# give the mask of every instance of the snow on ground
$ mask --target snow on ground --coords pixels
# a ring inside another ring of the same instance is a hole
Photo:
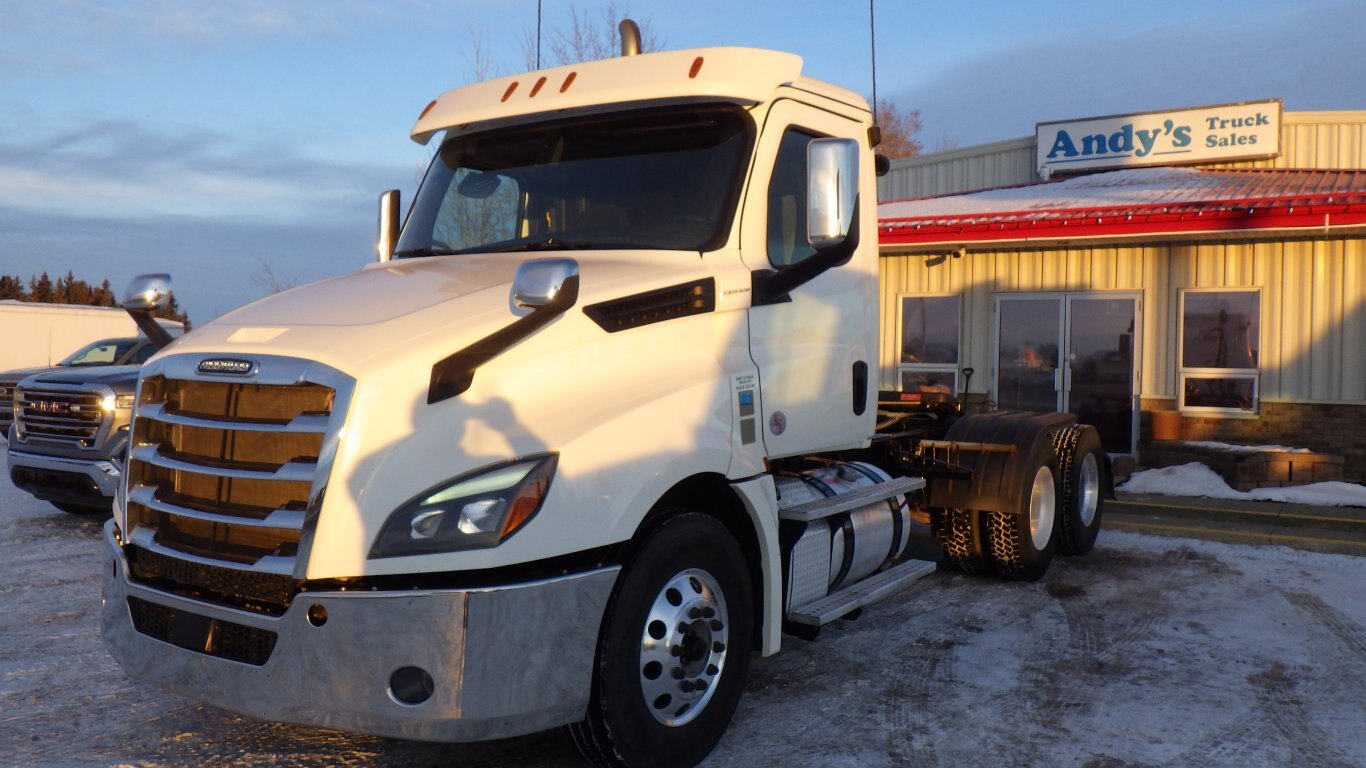
[[[1357,484],[1335,481],[1280,488],[1263,488],[1245,492],[1235,490],[1228,486],[1222,477],[1202,463],[1194,462],[1182,465],[1144,470],[1134,473],[1126,483],[1116,487],[1116,491],[1192,497],[1200,497],[1304,504],[1322,506],[1341,506],[1366,507],[1366,487]]]
[[[1264,453],[1311,453],[1310,449],[1275,445],[1242,445],[1211,441],[1174,441],[1175,444],[1226,452],[1243,454]]]

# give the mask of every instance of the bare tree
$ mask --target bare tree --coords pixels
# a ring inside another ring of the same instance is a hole
[[[881,132],[881,142],[877,149],[879,153],[891,159],[895,159],[916,156],[922,152],[923,146],[917,137],[922,128],[919,110],[901,111],[893,101],[884,99],[877,103],[876,122]]]
[[[590,61],[614,57],[620,50],[620,37],[618,25],[621,20],[630,16],[630,6],[620,7],[612,0],[601,11],[600,21],[594,21],[588,11],[575,6],[570,6],[570,21],[568,27],[554,30],[546,40],[549,51],[549,60],[558,65]],[[654,31],[649,19],[636,19],[641,33],[641,52],[659,51],[665,43]],[[530,53],[533,67],[535,50],[534,31],[526,36],[531,38],[529,46],[524,44],[524,53]]]
[[[953,137],[948,132],[943,132],[935,141],[933,151],[938,152],[942,152],[954,150],[960,148],[960,143],[957,138]]]
[[[298,279],[291,277],[284,277],[277,275],[272,261],[257,254],[256,259],[258,266],[256,272],[251,275],[250,280],[252,284],[263,290],[268,294],[274,294],[295,287]]]

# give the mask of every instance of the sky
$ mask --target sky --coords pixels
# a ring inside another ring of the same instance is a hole
[[[118,293],[136,273],[169,272],[180,304],[198,325],[268,293],[272,286],[299,284],[357,269],[374,258],[377,194],[394,187],[409,201],[431,153],[407,137],[419,110],[443,91],[488,76],[524,72],[536,27],[538,0],[0,0],[0,275],[73,274],[94,284],[108,278]],[[1142,3],[1067,0],[922,2],[874,0],[877,97],[920,112],[927,151],[1029,136],[1038,122],[1281,97],[1285,110],[1366,109],[1366,2],[1335,0],[1152,0]],[[871,95],[874,89],[868,0],[711,0],[614,2],[541,0],[543,57],[551,58],[550,39],[571,24],[571,14],[603,27],[611,10],[637,18],[665,49],[739,44],[802,54],[805,73]]]

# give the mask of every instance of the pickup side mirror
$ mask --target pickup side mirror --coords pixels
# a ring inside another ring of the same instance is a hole
[[[379,198],[378,234],[377,247],[378,261],[382,263],[391,260],[397,243],[399,232],[399,217],[400,195],[399,190],[389,190],[382,193]]]
[[[169,306],[172,291],[170,274],[140,274],[132,280],[126,289],[122,303],[125,309],[140,329],[159,349],[163,349],[175,340],[150,314],[155,310]]]
[[[790,301],[789,292],[831,269],[846,263],[858,249],[859,241],[858,142],[852,139],[830,138],[812,140],[808,146],[808,239],[816,252],[803,260],[775,271],[763,270],[752,273],[752,306],[762,306]]]

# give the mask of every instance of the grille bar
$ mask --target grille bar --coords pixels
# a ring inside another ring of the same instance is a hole
[[[103,398],[101,393],[84,390],[64,390],[25,387],[16,390],[12,406],[14,418],[27,437],[76,444],[86,447],[93,444],[106,420],[106,414],[101,405]]]
[[[166,502],[157,497],[157,489],[151,486],[141,485],[129,490],[128,501],[165,514],[213,523],[260,528],[302,530],[306,513],[302,510],[279,508],[272,511],[265,517],[260,519],[225,513],[208,512]]]
[[[132,459],[157,467],[177,472],[187,472],[232,479],[298,482],[308,483],[313,480],[316,470],[316,464],[311,462],[287,462],[274,471],[254,470],[204,464],[180,460],[163,455],[158,445],[139,445],[132,449]]]
[[[156,540],[156,531],[148,527],[139,526],[128,537],[128,541],[132,544],[160,556],[191,562],[198,565],[261,574],[271,574],[281,576],[291,576],[293,571],[294,558],[267,555],[260,558],[253,564],[244,564],[196,555],[161,545]]]
[[[301,414],[284,423],[223,418],[208,418],[202,415],[190,415],[174,412],[161,403],[153,403],[143,406],[139,411],[139,416],[168,424],[213,429],[230,429],[236,431],[283,432],[296,433],[326,433],[329,419],[327,414]]]

